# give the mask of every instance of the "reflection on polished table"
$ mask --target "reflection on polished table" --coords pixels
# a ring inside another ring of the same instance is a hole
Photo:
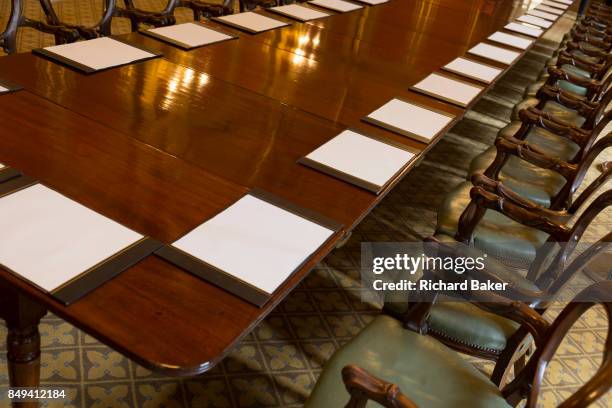
[[[0,270],[0,312],[9,326],[9,367],[12,385],[37,384],[38,347],[36,325],[47,309],[146,367],[173,375],[201,374],[215,365],[308,274],[309,270],[351,231],[401,178],[378,196],[298,164],[297,160],[348,127],[403,144],[414,153],[425,153],[436,141],[427,145],[364,123],[360,119],[395,96],[462,117],[464,110],[407,90],[409,87],[513,20],[519,11],[513,2],[486,0],[393,0],[388,3],[332,17],[253,35],[210,22],[204,23],[237,34],[240,38],[186,52],[135,32],[122,39],[164,54],[162,58],[87,75],[28,53],[0,58],[0,77],[20,84],[25,90],[0,97],[0,120],[3,125],[0,161],[23,171],[63,194],[128,227],[168,244],[230,205],[251,188],[258,187],[343,224],[345,228],[284,284],[261,309],[152,255],[67,308],[8,272]]]

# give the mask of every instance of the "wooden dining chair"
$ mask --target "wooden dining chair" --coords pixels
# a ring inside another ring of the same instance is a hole
[[[577,97],[590,98],[589,92],[593,92],[592,88],[596,88],[595,84],[588,84],[588,80],[601,80],[604,73],[608,71],[612,62],[610,51],[612,47],[609,36],[604,32],[599,31],[592,27],[581,22],[577,22],[564,38],[551,58],[546,63],[547,68],[557,67],[572,76],[565,78],[553,78],[549,80],[549,72],[544,70],[537,81],[526,89],[525,98],[534,97],[537,92],[544,84],[555,85]]]
[[[82,39],[87,40],[111,35],[111,26],[112,18],[115,14],[116,10],[116,0],[103,0],[103,12],[101,18],[94,25],[89,26],[67,23],[61,20],[57,14],[52,4],[51,0],[39,0],[46,17],[47,22],[56,26],[61,26],[71,30],[75,30],[78,34],[78,39]]]
[[[591,147],[583,160],[575,164],[568,163],[556,157],[549,157],[539,149],[532,146],[528,141],[502,137],[498,137],[495,143],[495,156],[484,172],[477,172],[471,176],[471,180],[460,183],[446,195],[438,211],[436,233],[454,237],[463,242],[477,244],[488,251],[518,265],[528,265],[535,257],[537,248],[543,244],[548,237],[545,232],[518,224],[503,214],[493,211],[486,211],[470,194],[474,183],[484,183],[484,180],[492,180],[505,190],[540,207],[556,211],[556,216],[568,222],[582,208],[585,202],[596,194],[597,190],[609,180],[612,174],[612,165],[603,165],[601,174],[585,188],[581,194],[576,194],[592,164],[608,147],[612,146],[612,134],[600,139]]]
[[[184,7],[189,8],[193,11],[194,20],[198,21],[203,18],[217,17],[232,14],[233,12],[233,0],[225,0],[221,3],[213,3],[201,0],[179,0],[179,7]]]
[[[327,363],[306,403],[305,408],[334,407],[363,408],[376,403],[388,408],[424,408],[469,407],[473,408],[512,407],[526,399],[525,407],[532,408],[538,406],[546,372],[561,344],[580,317],[597,304],[603,306],[608,320],[608,329],[601,366],[577,391],[570,394],[560,406],[565,407],[587,407],[608,393],[612,385],[612,304],[610,297],[612,282],[603,282],[588,287],[577,295],[551,324],[535,310],[520,302],[515,302],[493,293],[471,294],[475,307],[513,322],[534,339],[536,350],[527,363],[516,374],[513,380],[501,389],[490,379],[443,343],[430,336],[425,336],[406,329],[401,321],[384,315],[378,316],[354,338],[337,350]]]
[[[130,21],[132,31],[137,31],[141,24],[158,27],[173,25],[177,22],[174,13],[179,4],[179,0],[169,0],[164,9],[159,11],[147,11],[136,7],[133,0],[123,0],[124,7],[118,6],[115,7],[114,16],[128,18]]]
[[[516,235],[503,242],[504,246],[521,244],[520,238],[528,234],[541,233],[545,238],[535,250],[536,254],[530,264],[526,275],[522,275],[502,261],[495,258],[495,251],[472,242],[456,239],[441,232],[427,239],[426,248],[432,245],[450,248],[464,256],[483,256],[483,252],[487,254],[486,273],[497,277],[492,281],[508,283],[512,291],[516,290],[520,294],[546,293],[541,299],[522,298],[531,306],[543,312],[549,304],[542,299],[554,299],[568,282],[587,264],[612,248],[612,231],[605,232],[596,243],[580,243],[585,232],[594,219],[612,204],[612,189],[603,193],[590,204],[571,227],[562,221],[568,217],[568,213],[549,210],[516,195],[501,184],[483,176],[471,190],[471,196],[476,203],[473,218],[478,218],[485,211],[491,211],[506,217],[512,224],[507,232]],[[485,313],[469,304],[444,301],[439,303],[429,292],[427,299],[420,299],[418,295],[404,302],[386,302],[382,311],[403,321],[406,326],[417,332],[429,334],[456,350],[482,358],[499,361],[491,377],[496,384],[501,384],[507,374],[510,364],[526,349],[526,333],[519,331],[519,327],[511,321],[489,313]],[[466,228],[473,230],[475,225],[466,220]]]
[[[239,0],[239,8],[240,12],[251,11],[259,7],[263,8],[267,8],[285,5],[294,3],[294,0]]]
[[[60,44],[75,41],[80,37],[77,31],[66,26],[53,24],[53,22],[43,22],[24,17],[24,0],[11,0],[11,10],[7,25],[4,31],[0,33],[0,45],[5,52],[9,54],[17,52],[17,32],[19,28],[32,28],[45,33],[54,35],[56,44]]]
[[[176,23],[175,12],[176,8],[181,7],[189,8],[193,11],[194,20],[198,21],[202,18],[207,18],[225,15],[233,13],[233,9],[232,0],[225,0],[221,3],[213,3],[202,0],[169,0],[165,8],[160,11],[147,11],[136,7],[133,0],[124,0],[124,7],[117,6],[114,15],[118,17],[125,17],[130,19],[132,31],[137,31],[141,24],[157,27],[173,25]]]
[[[591,168],[595,159],[612,144],[612,135],[603,133],[612,120],[612,111],[607,112],[597,121],[593,130],[589,131],[561,123],[546,113],[533,108],[520,111],[520,121],[511,123],[499,131],[495,144],[474,158],[470,164],[468,179],[476,174],[483,173],[489,177],[505,182],[508,187],[527,198],[541,205],[555,209],[569,208],[572,204],[573,194],[581,184],[587,171]],[[602,184],[610,177],[607,166],[602,166]]]

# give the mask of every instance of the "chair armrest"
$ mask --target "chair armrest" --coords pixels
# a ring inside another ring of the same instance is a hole
[[[596,74],[600,72],[605,68],[605,64],[601,63],[601,64],[594,63],[583,58],[583,57],[576,55],[572,55],[564,50],[559,53],[556,66],[560,68],[564,65],[568,64],[587,71],[593,74]]]
[[[600,50],[596,50],[588,49],[582,46],[578,43],[573,41],[568,41],[566,45],[567,49],[570,50],[577,50],[587,55],[605,60],[608,56],[606,52]]]
[[[523,140],[519,140],[512,137],[498,137],[495,142],[498,155],[514,155],[529,163],[542,168],[552,170],[560,174],[568,180],[574,176],[579,166],[564,161],[559,158],[551,158],[539,149],[528,142]],[[492,177],[487,169],[486,176]]]
[[[77,30],[67,27],[63,25],[54,25],[31,19],[25,17],[22,27],[29,27],[45,33],[56,35],[62,37],[64,41],[69,42],[76,42],[79,38],[79,34]]]
[[[488,191],[497,195],[505,200],[510,202],[535,214],[553,219],[562,217],[566,217],[570,214],[565,210],[558,211],[549,209],[533,202],[530,200],[523,197],[505,185],[500,181],[494,180],[482,174],[477,173],[472,176],[471,180],[474,186],[478,186],[483,188]]]
[[[416,404],[403,394],[397,385],[385,381],[373,375],[356,365],[351,364],[346,366],[342,369],[342,375],[345,386],[351,397],[347,407],[358,408],[365,407],[367,401],[372,400],[388,408],[419,408]]]
[[[553,101],[570,109],[576,110],[581,115],[586,117],[594,112],[599,106],[598,102],[593,102],[581,99],[561,89],[556,85],[545,84],[540,88],[536,94],[536,98],[541,102],[537,106],[542,107],[549,101]]]
[[[588,140],[591,135],[591,132],[563,122],[557,119],[545,112],[533,107],[530,107],[526,109],[522,109],[519,113],[519,119],[524,123],[532,125],[549,131],[561,137],[565,137],[580,146],[583,146]]]
[[[612,31],[607,27],[610,23],[595,15],[585,15],[581,22],[599,31],[605,32],[607,34],[612,34]]]
[[[585,33],[576,33],[573,38],[574,41],[585,42],[596,47],[601,49],[603,53],[605,50],[609,49],[611,44],[608,42],[604,41],[594,38],[590,35]]]
[[[500,213],[522,225],[542,231],[554,237],[557,242],[567,242],[571,232],[571,229],[548,216],[537,214],[518,205],[513,202],[488,191],[482,187],[477,186],[470,189],[470,195],[472,202],[482,208],[495,211]]]
[[[501,294],[494,291],[474,291],[468,290],[462,292],[469,301],[482,309],[514,321],[524,326],[533,336],[537,345],[543,339],[549,324],[542,316],[529,305],[536,305],[545,300],[547,293],[537,289],[529,289],[514,285],[512,277],[514,273],[495,261],[490,261],[487,267],[480,270],[476,268],[465,271],[464,275],[481,282],[508,283],[506,288]],[[427,240],[433,244],[437,240],[438,251],[442,256],[451,257],[470,257],[474,258],[483,256],[483,252],[478,249],[459,242],[453,247],[439,241],[432,237]],[[445,272],[435,271],[438,278],[445,281],[464,281],[465,278],[456,278],[460,276],[452,272]]]
[[[548,67],[549,77],[547,81],[547,85],[553,85],[560,80],[564,80],[581,87],[587,88],[589,92],[599,92],[602,87],[602,83],[598,81],[574,75],[560,68],[556,67]]]

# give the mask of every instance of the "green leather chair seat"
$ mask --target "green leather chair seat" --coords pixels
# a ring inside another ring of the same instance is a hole
[[[543,111],[548,113],[555,118],[566,123],[571,124],[578,127],[582,127],[586,120],[583,116],[579,115],[576,111],[568,108],[554,101],[548,101],[544,106]],[[540,102],[534,97],[527,98],[515,105],[511,117],[514,122],[519,120],[519,114],[520,110],[537,106]]]
[[[568,81],[561,80],[557,82],[558,87],[574,96],[579,97],[585,97],[587,93],[587,88],[582,87],[574,84]],[[540,80],[528,86],[525,92],[524,97],[535,97],[537,93],[540,89],[546,82],[545,80]]]
[[[398,385],[404,394],[421,407],[434,408],[460,407],[483,408],[506,408],[510,406],[503,398],[499,389],[482,373],[456,353],[433,338],[403,329],[400,322],[390,317],[382,315],[377,317],[358,335],[337,351],[327,363],[314,389],[305,405],[306,408],[337,408],[344,407],[350,398],[342,380],[341,369],[348,364],[355,364],[381,379]],[[369,401],[367,407],[379,407],[379,404]]]
[[[580,149],[578,145],[572,141],[564,137],[559,136],[545,129],[537,127],[529,131],[525,140],[542,151],[547,155],[551,157],[558,157],[565,161],[570,161],[576,156]],[[498,132],[498,136],[505,137],[510,137],[515,135],[521,126],[521,122],[517,121],[513,121]]]
[[[518,158],[513,156],[508,161],[501,170],[498,179],[504,183],[504,185],[524,197],[542,206],[549,207],[551,203],[551,199],[557,195],[566,183],[566,180],[560,175],[553,171],[540,168]],[[472,160],[470,167],[470,175],[477,173],[483,173],[493,161],[496,155],[496,151],[495,147],[491,147]]]
[[[474,245],[491,256],[522,264],[531,263],[535,257],[536,251],[548,238],[548,234],[532,228],[527,227],[514,221],[502,214],[488,209],[474,231]],[[447,195],[438,212],[436,234],[445,234],[452,237],[456,235],[459,218],[469,203],[470,199],[469,192],[473,185],[468,181],[460,184]]]
[[[428,321],[428,329],[439,336],[443,336],[465,345],[482,350],[500,352],[505,349],[508,339],[520,326],[515,322],[492,313],[487,312],[468,302],[451,301],[441,297],[432,307]],[[385,303],[385,308],[398,317],[406,311],[407,303],[392,302],[394,303]],[[521,277],[517,277],[517,279],[525,280],[531,289],[532,284]]]

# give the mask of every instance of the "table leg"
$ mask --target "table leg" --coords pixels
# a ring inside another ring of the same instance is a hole
[[[40,338],[38,328],[39,321],[46,313],[45,308],[14,290],[0,287],[0,316],[5,320],[8,331],[7,338],[7,358],[10,387],[38,387],[40,379]],[[31,408],[38,407],[38,402],[13,403],[13,408]]]

